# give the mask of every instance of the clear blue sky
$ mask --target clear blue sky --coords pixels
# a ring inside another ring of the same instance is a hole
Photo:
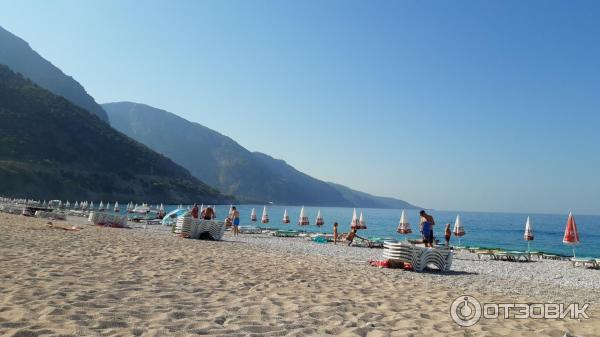
[[[129,100],[163,108],[224,133],[250,149],[271,154],[316,177],[341,183],[367,192],[401,198],[413,203],[439,209],[600,213],[600,1],[140,1],[44,1],[0,1],[0,25],[28,41],[36,51],[82,83],[98,102]]]

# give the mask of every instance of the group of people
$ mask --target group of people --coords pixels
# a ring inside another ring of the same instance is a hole
[[[209,207],[199,210],[198,204],[194,204],[190,212],[192,218],[196,219],[200,216],[201,219],[206,220],[213,220],[216,218],[216,214],[213,208],[209,206]]]
[[[190,211],[192,218],[196,219],[200,218],[204,220],[212,220],[216,219],[216,213],[214,209],[210,206],[201,210],[199,208],[195,203]],[[228,224],[232,225],[233,229],[233,235],[236,236],[239,234],[240,214],[236,207],[232,205],[230,214],[227,216],[226,221]]]
[[[433,228],[435,226],[435,222],[434,218],[423,210],[421,210],[419,214],[420,214],[420,224],[419,229],[422,236],[422,240],[425,247],[433,247],[433,244],[438,242],[435,240]],[[448,247],[451,236],[451,223],[447,223],[445,229],[445,243]]]
[[[420,222],[419,229],[422,236],[422,240],[425,247],[433,247],[433,244],[438,242],[435,240],[433,228],[435,225],[435,219],[423,210],[420,210]],[[190,212],[192,217],[196,219],[200,216],[204,220],[212,220],[216,218],[216,213],[212,207],[208,207],[200,211],[197,204],[194,205]],[[233,227],[233,235],[235,236],[239,235],[240,214],[236,207],[232,205],[231,211],[225,221]],[[348,246],[352,245],[354,238],[357,237],[357,228],[353,227],[346,237],[346,241],[348,241]],[[450,223],[448,223],[445,228],[445,240],[446,246],[449,246],[449,242],[451,237]],[[337,244],[339,238],[338,229],[338,224],[336,221],[333,225],[333,234],[334,244]]]

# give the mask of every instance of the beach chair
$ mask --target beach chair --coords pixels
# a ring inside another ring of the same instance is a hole
[[[272,231],[272,235],[278,237],[298,237],[299,233],[298,231],[290,230],[277,230],[273,232]]]
[[[254,226],[240,226],[239,229],[240,234],[260,234],[262,233],[262,229],[258,227]]]
[[[574,257],[569,260],[572,262],[573,267],[581,266],[591,268],[598,268],[597,259],[590,257]]]
[[[527,252],[517,251],[500,251],[495,254],[498,258],[500,260],[514,262],[526,262],[530,261],[530,256]]]
[[[411,264],[415,271],[420,272],[427,268],[432,266],[441,271],[448,271],[451,267],[453,257],[453,253],[449,248],[441,246],[436,248],[429,248],[416,246],[409,243],[393,241],[385,241],[384,244],[383,258],[395,261],[398,261]]]
[[[487,256],[491,259],[493,260],[497,260],[498,258],[496,255],[496,251],[492,250],[477,250],[473,252],[479,257],[477,258],[481,260],[483,256]]]

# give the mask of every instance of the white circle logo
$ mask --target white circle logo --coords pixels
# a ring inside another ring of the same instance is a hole
[[[463,327],[469,327],[475,325],[480,319],[482,314],[482,310],[480,302],[472,296],[460,296],[454,300],[451,306],[450,312],[451,316],[455,323]]]

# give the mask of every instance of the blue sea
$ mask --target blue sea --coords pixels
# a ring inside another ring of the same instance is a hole
[[[454,223],[456,217],[459,213],[466,233],[461,239],[460,245],[484,247],[494,247],[510,250],[527,250],[527,242],[523,239],[526,217],[530,217],[535,237],[530,243],[532,251],[541,251],[566,255],[572,255],[573,246],[563,245],[562,240],[568,215],[500,213],[442,211],[430,211],[436,222],[434,229],[435,236],[443,242],[445,223]],[[339,222],[339,232],[348,232],[353,208],[320,207],[305,207],[305,211],[311,222],[310,226],[297,226],[301,206],[267,206],[270,222],[266,225],[260,224],[263,205],[236,205],[241,214],[241,225],[258,225],[271,228],[304,230],[312,232],[332,232],[333,222]],[[407,236],[399,235],[396,231],[400,216],[401,210],[379,209],[357,209],[358,214],[362,210],[368,229],[359,231],[361,236],[401,239],[406,238],[420,238],[418,231],[419,218],[417,210],[406,210],[413,233]],[[580,215],[574,214],[580,235],[581,244],[576,246],[576,255],[600,257],[600,216]],[[229,205],[216,205],[217,218],[222,219],[228,214]],[[319,208],[326,224],[320,227],[313,225]],[[283,210],[287,209],[291,224],[282,224]],[[255,224],[250,221],[251,208],[255,208],[258,220]],[[453,236],[450,243],[458,246],[458,239]],[[170,206],[165,208],[168,212],[177,206]]]

